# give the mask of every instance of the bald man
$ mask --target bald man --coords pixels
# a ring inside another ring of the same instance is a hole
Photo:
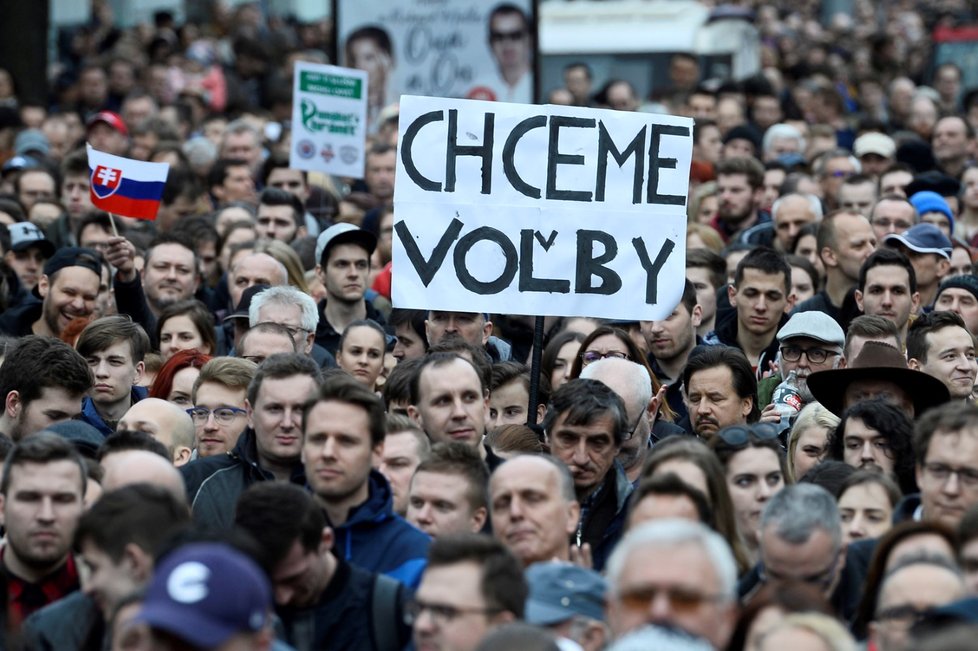
[[[192,419],[186,411],[173,403],[157,398],[146,398],[134,404],[124,415],[117,425],[117,431],[128,430],[141,431],[151,435],[165,446],[174,466],[179,467],[187,463],[191,458],[195,429]]]
[[[182,503],[186,503],[186,488],[180,473],[163,457],[155,453],[144,450],[122,450],[104,456],[100,462],[104,471],[102,486],[105,493],[126,485],[141,483],[146,483],[162,487],[167,490]]]

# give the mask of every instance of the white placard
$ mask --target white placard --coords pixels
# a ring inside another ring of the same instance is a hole
[[[366,73],[359,70],[298,61],[294,74],[292,132],[290,168],[321,172],[346,177],[363,178],[365,163],[366,112],[368,90]]]
[[[407,96],[401,97],[393,247],[393,302],[396,307],[528,315],[583,316],[622,319],[653,320],[667,317],[682,298],[685,275],[686,200],[692,148],[692,119],[672,116],[559,106],[534,106],[454,99]]]

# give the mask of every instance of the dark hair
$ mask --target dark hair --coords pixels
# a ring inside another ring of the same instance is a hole
[[[798,246],[803,238],[809,236],[817,237],[819,226],[819,222],[813,222],[807,224],[800,228],[793,241],[792,241],[790,249],[791,253],[796,253]]]
[[[263,186],[267,186],[271,172],[277,169],[293,169],[290,166],[289,156],[278,153],[272,153],[264,161],[261,168],[261,180]],[[307,182],[307,171],[301,170],[303,181]]]
[[[527,30],[532,33],[531,20],[526,11],[517,5],[509,2],[504,2],[495,6],[491,11],[487,20],[487,25],[491,25],[492,20],[498,15],[507,14],[517,14],[522,18]]]
[[[879,432],[888,442],[894,464],[894,474],[902,492],[906,495],[917,491],[914,473],[913,423],[903,410],[892,405],[881,399],[871,399],[857,402],[843,412],[839,425],[828,437],[827,458],[843,461],[844,457],[845,434],[848,420],[854,418],[861,420],[866,426]]]
[[[2,479],[0,479],[0,495],[7,496],[10,485],[12,470],[14,466],[29,464],[48,464],[61,461],[67,461],[75,463],[79,470],[80,492],[84,497],[87,481],[87,474],[82,457],[73,445],[66,439],[54,433],[42,430],[24,438],[15,444],[7,455],[3,467]]]
[[[347,36],[344,47],[345,51],[346,61],[345,65],[351,65],[350,61],[353,57],[351,44],[357,40],[366,39],[373,41],[378,48],[391,58],[393,63],[394,52],[391,40],[387,31],[382,27],[375,25],[368,25],[357,29]]]
[[[524,389],[529,390],[530,380],[530,370],[524,363],[516,361],[504,361],[495,363],[491,366],[491,373],[490,392],[513,382],[518,381],[521,383]]]
[[[375,321],[371,319],[360,319],[349,323],[342,331],[337,347],[337,353],[343,349],[347,336],[353,329],[363,327],[369,328],[379,335],[381,339],[381,350],[386,350],[386,334],[383,328]]]
[[[308,492],[296,485],[286,482],[257,482],[242,493],[235,508],[235,525],[246,532],[257,542],[261,552],[260,564],[270,574],[287,555],[297,540],[306,552],[316,552],[322,543],[323,531],[327,524],[322,510]]]
[[[578,60],[579,61],[574,61],[564,66],[563,71],[565,73],[573,69],[579,68],[584,70],[587,77],[590,81],[593,77],[593,74],[590,66],[586,62]]]
[[[705,479],[708,489],[709,504],[713,512],[717,532],[721,534],[732,548],[740,573],[748,572],[752,563],[738,529],[735,519],[733,506],[723,467],[711,449],[700,439],[689,436],[673,436],[665,439],[656,445],[647,458],[640,477],[640,481],[654,476],[661,465],[671,461],[683,461],[691,463],[699,468]]]
[[[400,326],[405,325],[409,326],[417,335],[427,351],[428,345],[425,329],[425,321],[427,317],[427,311],[399,308],[393,308],[390,315],[387,319],[387,325],[393,330]]]
[[[590,379],[576,378],[564,384],[553,393],[550,404],[542,424],[543,429],[549,434],[559,417],[564,416],[566,425],[590,425],[599,419],[610,416],[613,424],[612,435],[616,446],[620,446],[628,429],[628,421],[624,404],[620,396],[602,382]]]
[[[926,520],[920,521],[908,520],[895,525],[885,534],[879,538],[872,555],[863,585],[862,595],[852,621],[851,629],[854,635],[861,639],[865,638],[868,624],[876,615],[879,591],[885,577],[890,555],[899,544],[913,537],[923,535],[934,535],[944,539],[952,550],[958,549],[955,533],[946,525],[936,520]]]
[[[457,336],[448,336],[427,348],[426,358],[438,354],[452,354],[462,357],[472,363],[480,377],[483,393],[487,392],[491,381],[491,366],[492,360],[484,347],[474,345]]]
[[[783,255],[770,248],[761,246],[753,249],[738,263],[735,273],[733,287],[739,287],[743,281],[745,269],[755,269],[766,275],[783,275],[786,296],[789,292],[791,287],[791,270]]]
[[[550,385],[551,379],[560,349],[567,344],[574,341],[579,343],[583,342],[586,336],[581,332],[565,330],[554,335],[546,345],[542,353],[540,374],[541,382],[546,381],[550,390],[554,389]]]
[[[545,454],[549,453],[549,448],[541,439],[540,435],[533,429],[525,425],[513,424],[495,428],[486,433],[485,443],[497,453],[506,452]]]
[[[87,357],[93,354],[104,350],[121,341],[129,342],[131,359],[134,364],[142,361],[144,357],[150,348],[149,338],[142,326],[134,322],[126,315],[119,316],[108,316],[97,319],[88,324],[81,333],[76,344],[76,349],[82,357]]]
[[[836,614],[821,592],[815,587],[798,580],[788,580],[765,583],[744,606],[741,611],[726,651],[745,651],[749,632],[759,615],[769,608],[775,608],[786,613],[818,613],[834,617]]]
[[[817,271],[815,267],[808,258],[793,254],[786,254],[785,259],[786,263],[792,268],[797,267],[802,269],[809,277],[812,283],[813,289],[817,291],[820,284],[820,279]]]
[[[780,469],[785,483],[790,483],[790,477],[788,473],[785,452],[778,438],[760,438],[752,428],[747,427],[747,441],[741,445],[732,445],[726,442],[723,437],[724,431],[731,428],[722,429],[708,442],[711,448],[724,468],[725,474],[730,462],[736,455],[749,448],[769,449],[773,452],[778,460]],[[764,423],[756,427],[767,427]],[[733,426],[741,429],[744,426]]]
[[[900,489],[894,481],[887,475],[877,472],[869,470],[857,470],[845,479],[839,489],[837,499],[841,499],[843,495],[848,489],[865,484],[875,484],[880,486],[884,491],[890,504],[891,508],[896,506],[902,496]]]
[[[974,342],[974,337],[967,328],[961,316],[955,312],[945,311],[935,311],[920,315],[912,321],[908,329],[906,345],[908,359],[915,359],[923,363],[927,362],[928,352],[927,335],[949,327],[959,327],[965,330]]]
[[[381,393],[386,409],[390,410],[392,402],[411,404],[411,385],[422,363],[421,359],[399,361],[390,372],[382,388]]]
[[[178,501],[168,489],[147,483],[137,483],[124,486],[106,493],[81,517],[75,534],[76,548],[88,540],[115,562],[122,560],[126,545],[135,544],[154,557],[164,542],[178,530],[190,524],[190,513],[186,504]]]
[[[488,508],[489,504],[488,488],[489,476],[488,469],[478,450],[467,443],[452,441],[437,443],[432,446],[430,456],[419,464],[415,471],[415,475],[420,471],[453,475],[463,478],[467,485],[466,496],[470,506],[473,511],[479,508]]]
[[[316,405],[323,402],[338,402],[358,407],[364,410],[368,419],[371,446],[375,446],[383,442],[386,432],[386,425],[384,407],[382,401],[371,391],[351,377],[344,374],[335,374],[325,379],[315,394],[304,403],[302,413],[302,431],[305,436],[309,423],[309,414]]]
[[[482,572],[480,588],[488,608],[511,612],[518,619],[522,619],[528,591],[521,564],[508,548],[495,538],[475,533],[465,533],[437,537],[429,547],[427,568],[466,563],[474,563],[479,566]]]
[[[158,455],[172,463],[172,458],[163,443],[148,433],[131,430],[119,430],[107,436],[98,449],[96,459],[100,462],[106,457],[114,453],[133,450],[140,450],[150,452]]]
[[[705,248],[687,250],[685,269],[694,268],[704,268],[708,270],[711,282],[716,290],[726,284],[726,263],[722,255]]]
[[[416,371],[412,378],[410,386],[410,404],[415,405],[421,404],[420,385],[424,370],[430,367],[436,368],[448,365],[459,359],[471,365],[480,382],[480,389],[483,395],[487,395],[488,381],[485,374],[481,373],[476,365],[469,360],[455,353],[430,351],[425,357],[421,359]]]
[[[195,299],[189,299],[170,304],[162,309],[157,320],[156,341],[160,342],[164,325],[169,319],[179,316],[185,316],[192,322],[204,345],[208,347],[209,354],[213,355],[217,353],[218,348],[215,330],[215,322],[213,314],[203,303]]]
[[[813,484],[824,489],[838,500],[842,484],[857,471],[854,467],[842,461],[831,459],[823,459],[811,468],[801,477],[796,482],[800,484],[804,483]]]
[[[90,226],[94,225],[107,233],[113,233],[112,220],[107,212],[100,211],[90,211],[84,215],[77,228],[74,233],[80,247],[82,239],[81,236],[85,229]],[[115,225],[120,234],[125,234],[126,225],[121,221]]]
[[[748,422],[755,422],[759,417],[760,411],[758,406],[757,387],[757,382],[749,361],[739,349],[727,346],[719,345],[715,346],[697,346],[689,356],[687,363],[682,372],[683,386],[687,392],[693,373],[717,367],[724,366],[730,369],[732,377],[733,387],[738,397],[742,399],[749,397],[752,399],[752,408],[747,418]]]
[[[866,277],[869,270],[879,266],[896,266],[901,267],[906,270],[908,274],[909,291],[911,295],[917,291],[917,283],[916,274],[910,261],[905,254],[895,249],[887,248],[876,249],[865,261],[860,268],[857,288],[862,292],[865,292],[866,282]]]
[[[857,336],[871,338],[893,337],[899,345],[901,341],[899,330],[894,322],[884,317],[876,315],[861,315],[854,318],[850,323],[846,333],[845,343],[843,353],[848,358],[852,339]]]
[[[83,148],[81,148],[69,153],[63,158],[60,169],[61,175],[63,179],[69,176],[74,176],[83,175],[89,178],[90,172],[88,162],[87,151]]]
[[[764,170],[763,166],[759,161],[752,157],[735,157],[720,161],[716,167],[716,176],[727,175],[745,175],[751,188],[755,190],[763,186]]]
[[[288,206],[292,208],[294,221],[297,228],[304,226],[304,217],[305,209],[300,199],[292,193],[278,188],[268,187],[263,190],[259,197],[259,210],[261,205],[276,206]]]
[[[978,406],[966,401],[952,401],[928,410],[916,420],[913,430],[913,448],[916,464],[922,467],[926,462],[926,458],[929,445],[935,433],[946,434],[955,433],[974,428],[978,425]]]
[[[220,158],[214,162],[208,174],[207,179],[208,189],[212,189],[215,186],[223,186],[230,169],[234,167],[250,167],[248,162],[242,159],[236,158]]]
[[[29,335],[21,338],[6,354],[0,369],[0,394],[5,402],[10,391],[18,391],[21,402],[25,407],[40,397],[43,389],[51,387],[61,388],[74,395],[82,395],[92,387],[92,376],[84,358],[69,345],[57,339],[35,335]]]
[[[193,259],[192,265],[195,275],[198,274],[200,269],[199,260],[194,244],[185,234],[178,232],[170,232],[157,234],[150,242],[146,250],[145,259],[145,264],[149,266],[153,250],[159,246],[169,244],[173,244],[181,246],[191,252]]]
[[[627,507],[629,515],[646,496],[665,496],[686,497],[692,502],[697,512],[700,522],[715,530],[715,523],[712,510],[706,496],[698,489],[693,487],[685,482],[674,473],[666,473],[641,479],[629,498]]]
[[[318,387],[320,383],[320,368],[312,358],[305,354],[293,353],[278,353],[270,356],[260,364],[247,389],[247,400],[254,409],[263,382],[267,379],[283,379],[299,375],[304,375],[313,379]]]
[[[172,390],[174,376],[180,371],[189,367],[200,369],[212,359],[212,355],[207,355],[195,350],[183,350],[176,353],[160,367],[150,388],[148,397],[166,400]]]

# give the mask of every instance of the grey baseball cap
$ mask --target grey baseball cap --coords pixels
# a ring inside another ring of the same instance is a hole
[[[525,607],[525,622],[535,625],[550,625],[565,621],[576,615],[580,615],[602,621],[604,620],[604,598],[607,587],[604,579],[596,572],[569,563],[559,562],[546,562],[532,565],[526,571],[525,575],[529,588],[529,592]]]

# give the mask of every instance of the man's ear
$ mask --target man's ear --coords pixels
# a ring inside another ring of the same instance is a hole
[[[486,320],[484,323],[482,340],[483,346],[487,343],[489,338],[492,333],[493,325],[492,321]]]
[[[192,454],[191,448],[186,446],[181,446],[176,448],[174,452],[173,465],[178,468],[186,464],[190,461]]]
[[[152,555],[147,553],[135,543],[127,543],[123,549],[123,561],[130,572],[132,577],[140,583],[147,583],[152,576],[154,565]]]
[[[919,371],[921,370],[921,365],[920,361],[915,358],[909,358],[908,361],[908,368]]]
[[[732,307],[737,307],[736,299],[737,291],[736,287],[732,284],[727,285],[728,299]]]
[[[19,419],[23,405],[20,399],[19,392],[18,390],[11,390],[7,396],[4,405],[4,415],[10,419],[14,420]]]
[[[862,291],[857,288],[854,293],[854,297],[857,305],[860,311],[860,312],[864,312],[864,308],[863,299],[864,297]]]
[[[833,267],[838,265],[838,259],[835,252],[830,247],[826,246],[819,251],[819,257],[826,267],[832,266]]]
[[[694,307],[691,316],[691,322],[694,327],[699,327],[702,322],[702,306],[697,303]]]
[[[145,371],[145,361],[139,361],[135,366],[135,373],[132,385],[138,385],[142,378]]]
[[[320,544],[320,551],[327,553],[332,549],[335,539],[334,533],[331,527],[327,526],[323,528]]]
[[[420,410],[414,405],[407,405],[407,413],[408,417],[412,419],[418,426],[424,429],[423,421]]]
[[[50,279],[46,274],[42,274],[38,282],[37,287],[38,293],[42,299],[46,297],[50,287]]]
[[[482,529],[487,519],[488,515],[487,509],[484,507],[480,507],[474,511],[471,518],[471,529],[473,533],[479,533]]]
[[[253,408],[249,400],[246,397],[245,402],[246,416],[248,427],[254,428]]]

